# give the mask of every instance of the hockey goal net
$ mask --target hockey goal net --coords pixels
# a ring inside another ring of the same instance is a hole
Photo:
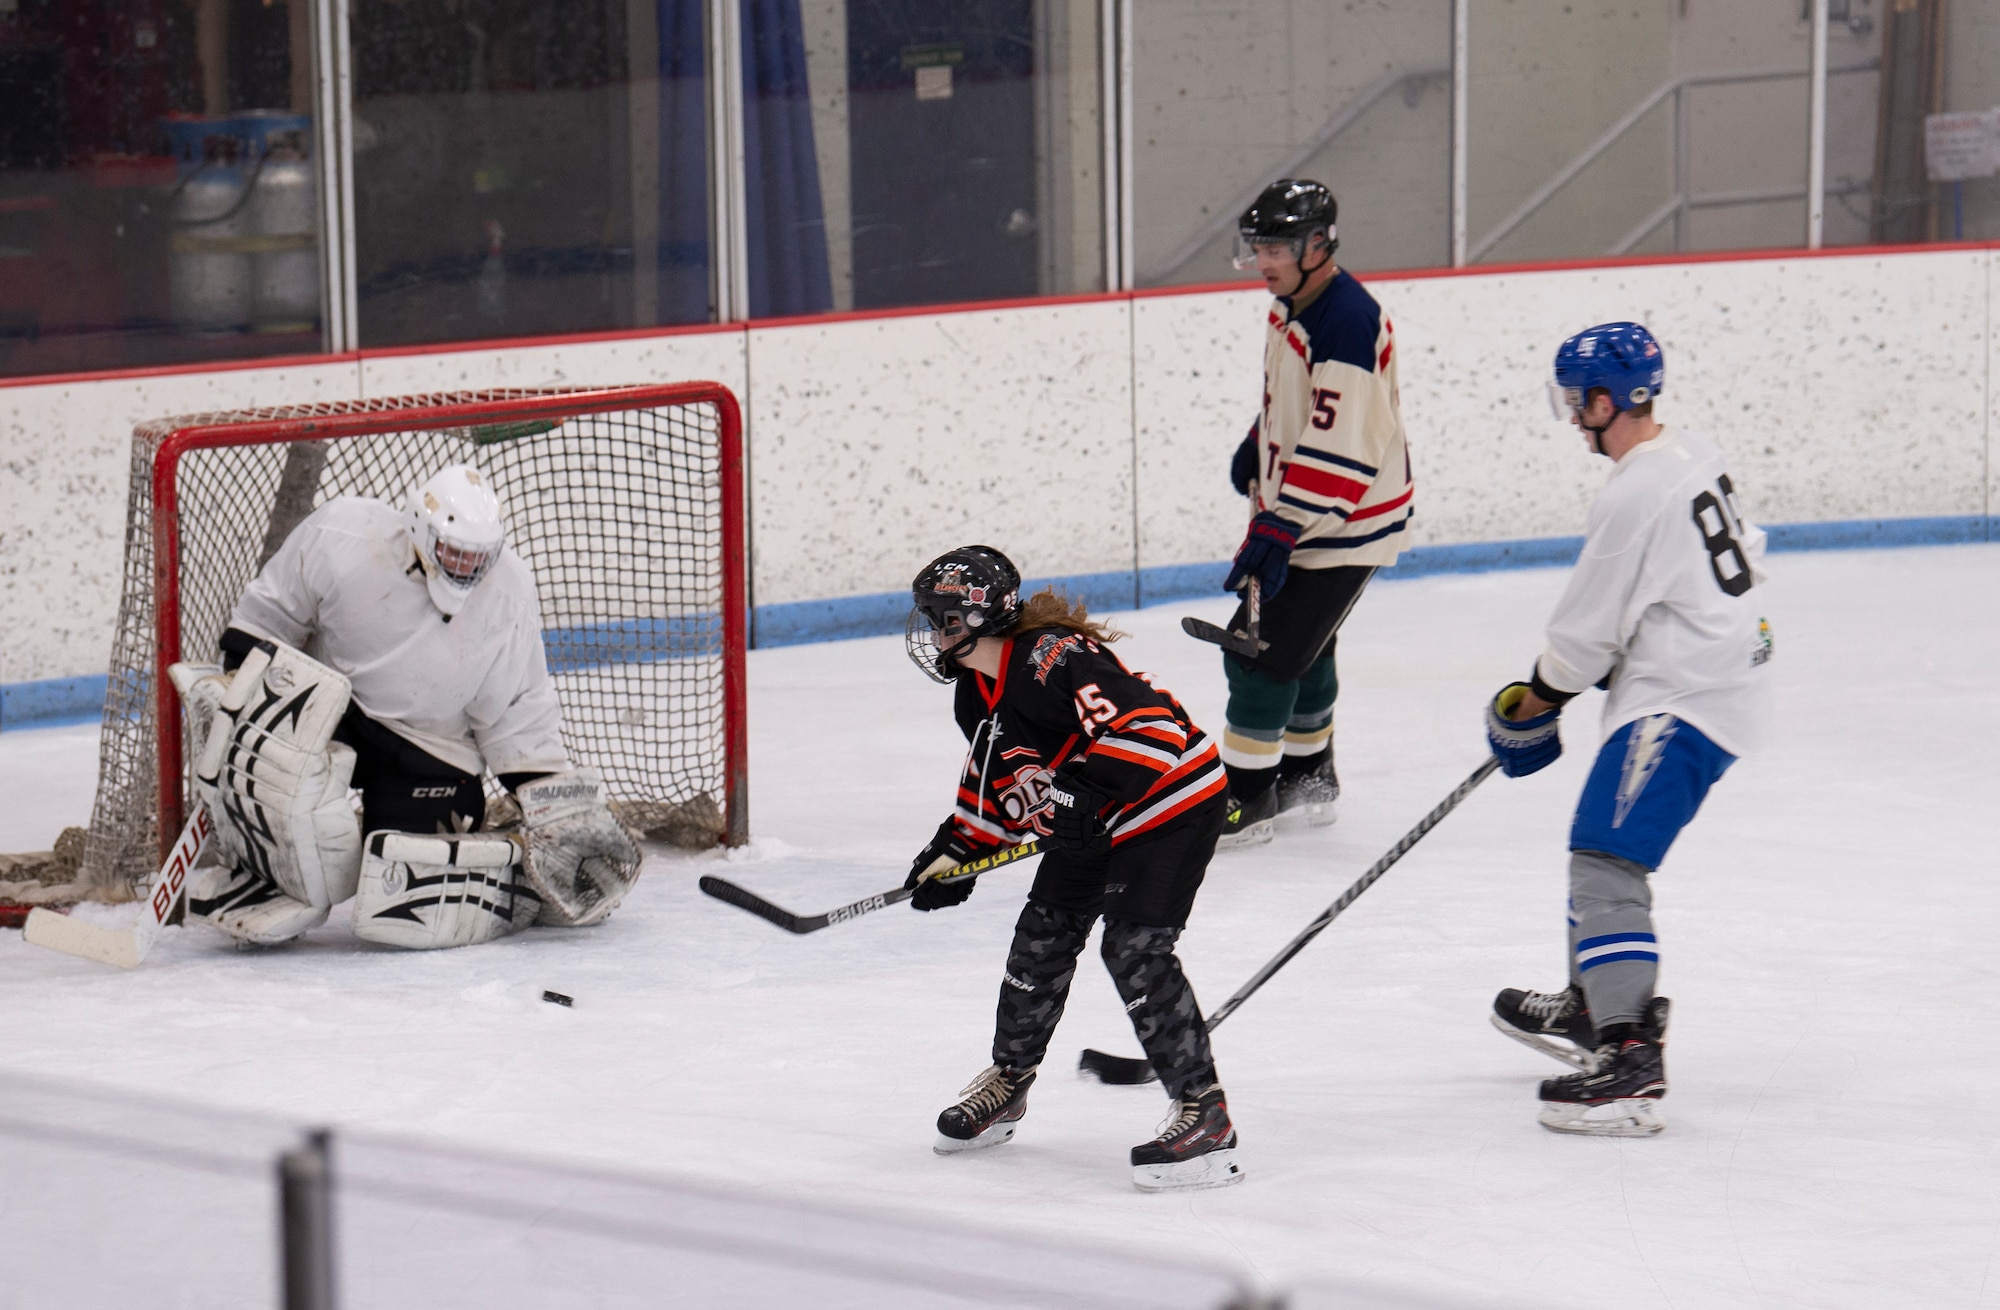
[[[166,668],[178,659],[215,660],[218,638],[245,586],[306,513],[336,496],[371,496],[401,507],[407,489],[448,463],[469,462],[484,468],[502,501],[510,543],[536,574],[547,661],[562,704],[565,743],[573,761],[600,769],[621,819],[650,837],[688,846],[743,842],[747,833],[744,730],[745,562],[739,407],[726,387],[702,383],[602,389],[534,389],[436,394],[196,415],[150,422],[135,428],[122,589],[101,738],[99,785],[77,882],[91,894],[114,897],[158,869],[162,846],[179,831],[187,802],[184,724]]]

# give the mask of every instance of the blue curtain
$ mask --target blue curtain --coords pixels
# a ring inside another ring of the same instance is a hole
[[[707,140],[707,94],[702,0],[658,0],[660,102],[659,171],[661,182],[658,249],[638,252],[638,257],[656,259],[659,270],[659,321],[664,324],[708,322],[711,304]]]
[[[740,0],[744,44],[746,200],[750,313],[757,318],[823,312],[833,307],[824,217],[814,140],[799,0]]]

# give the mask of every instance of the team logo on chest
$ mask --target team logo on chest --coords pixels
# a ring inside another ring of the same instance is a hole
[[[1064,662],[1069,652],[1080,647],[1084,640],[1076,633],[1045,633],[1038,639],[1030,654],[1030,662],[1035,671],[1036,682],[1045,685],[1050,673]]]

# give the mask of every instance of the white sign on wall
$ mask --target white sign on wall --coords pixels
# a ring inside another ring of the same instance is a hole
[[[1980,112],[1956,112],[1927,115],[1925,121],[1925,140],[1928,177],[1935,183],[1993,176],[2000,168],[2000,108]]]

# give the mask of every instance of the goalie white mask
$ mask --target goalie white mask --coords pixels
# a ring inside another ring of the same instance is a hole
[[[447,616],[457,615],[504,549],[506,534],[498,500],[490,489],[484,474],[472,464],[449,465],[409,492],[406,507],[407,526],[433,602]]]

